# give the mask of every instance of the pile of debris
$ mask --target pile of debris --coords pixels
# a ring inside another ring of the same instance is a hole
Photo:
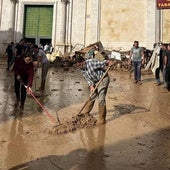
[[[99,60],[112,59],[118,60],[117,61],[117,63],[113,69],[115,70],[128,71],[131,67],[128,62],[130,53],[130,51],[123,51],[122,49],[118,50],[109,50],[111,51],[104,49],[104,48],[101,42],[102,41],[99,41],[84,47],[85,46],[81,46],[81,50],[79,47],[78,49],[72,48],[71,52],[65,52],[64,56],[63,54],[62,56],[61,52],[53,52],[53,53],[48,55],[48,58],[52,65],[55,66],[59,66],[67,69],[65,70],[68,70],[70,66],[73,66],[74,62],[74,58],[77,56],[81,56],[85,58],[86,59],[95,58]],[[146,64],[150,58],[151,54],[151,51],[143,47],[145,56]]]
[[[97,58],[95,59],[101,60],[108,59],[110,52],[111,51],[104,50],[102,43],[100,41],[93,44],[90,44],[90,45],[83,48],[77,51],[72,51],[69,53],[65,52],[63,56],[61,53],[62,52],[56,51],[58,52],[54,52],[51,54],[47,54],[48,59],[53,66],[57,66],[66,67],[72,66],[74,62],[73,62],[75,57],[78,55],[80,55],[84,57],[86,59],[93,58]]]
[[[76,54],[82,55],[85,59],[93,58],[97,58],[95,59],[101,60],[108,59],[110,54],[110,51],[104,50],[104,48],[101,42],[102,41],[98,41],[98,42],[91,44],[88,46],[87,46],[84,48],[78,51],[75,51],[75,55]]]
[[[73,116],[71,120],[66,120],[61,123],[58,125],[54,126],[53,131],[56,134],[67,134],[67,133],[76,131],[78,129],[87,128],[94,127],[96,124],[97,120],[93,116],[85,114],[79,114],[81,115]]]
[[[101,42],[102,41],[98,41],[98,42],[92,44],[78,51],[75,51],[75,56],[74,54],[73,58],[79,55],[83,56],[85,59],[94,58],[99,59],[97,60],[113,59],[117,61],[117,63],[114,67],[113,69],[116,70],[120,69],[123,70],[127,71],[129,70],[129,66],[128,62],[130,51],[123,51],[117,50],[119,51],[114,50],[110,51],[109,50],[105,50]]]

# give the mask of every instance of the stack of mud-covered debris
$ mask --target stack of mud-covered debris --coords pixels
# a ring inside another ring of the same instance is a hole
[[[78,51],[75,51],[75,55],[81,55],[86,59],[93,58],[97,58],[95,59],[101,60],[108,59],[109,54],[110,56],[110,51],[104,50],[104,48],[101,42],[102,41],[98,41],[98,42],[91,44],[88,46],[87,46],[84,48]]]
[[[101,41],[99,41],[85,47],[81,44],[76,44],[72,49],[70,52],[65,52],[63,55],[62,53],[58,51],[48,55],[48,58],[52,65],[54,66],[58,66],[62,67],[66,70],[68,70],[69,67],[73,65],[74,58],[78,55],[80,55],[86,59],[93,58],[95,58],[99,60],[109,59],[109,58],[117,60],[117,64],[114,69],[117,70],[119,69],[127,71],[129,70],[129,66],[128,62],[130,51],[131,50],[125,51],[124,52],[121,48],[118,50],[108,50],[104,49],[103,45],[102,45]],[[146,52],[148,52],[149,51],[152,55],[151,50],[147,50],[147,49],[143,47],[144,48],[144,52],[146,61],[145,65],[150,58],[150,54],[149,57]]]

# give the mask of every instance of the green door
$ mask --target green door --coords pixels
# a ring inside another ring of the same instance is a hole
[[[43,39],[51,39],[52,35],[52,31],[53,13],[53,6],[48,6],[30,5],[26,5],[25,8],[24,33],[24,38],[32,40],[35,40],[35,43],[40,43],[40,40]]]

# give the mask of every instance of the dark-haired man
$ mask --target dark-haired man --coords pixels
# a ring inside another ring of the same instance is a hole
[[[134,41],[133,47],[132,47],[130,51],[129,64],[131,63],[131,59],[132,60],[134,68],[134,75],[135,83],[137,83],[141,84],[141,67],[144,61],[144,55],[143,48],[141,47],[139,47],[139,43],[138,41]],[[132,58],[133,56],[133,60]]]
[[[164,56],[163,56],[166,50],[166,45],[165,44],[161,44],[158,56],[157,55],[159,64],[158,66],[160,67],[156,68],[155,73],[156,84],[159,85],[161,85],[162,84],[160,78],[160,72],[162,72],[163,76],[163,82],[165,85],[166,87],[165,75],[163,66],[163,62]]]
[[[170,89],[170,42],[167,47],[167,49],[163,55],[164,57],[164,63],[163,61],[164,65],[165,73],[165,78],[167,85],[167,90],[169,93]]]

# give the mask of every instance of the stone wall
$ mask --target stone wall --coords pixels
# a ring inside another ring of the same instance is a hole
[[[162,41],[165,43],[170,43],[170,9],[166,9],[162,10]]]
[[[24,10],[24,4],[43,5],[53,5],[54,7],[52,42],[56,49],[59,49],[59,46],[72,46],[79,44],[86,46],[100,40],[106,49],[119,49],[128,50],[132,45],[134,40],[138,40],[141,46],[144,46],[151,49],[154,43],[158,41],[166,42],[170,42],[170,36],[169,32],[170,28],[170,10],[163,10],[161,11],[156,9],[156,0],[123,0],[119,1],[107,0],[69,0],[69,2],[65,8],[60,0],[19,0],[19,3],[14,7],[10,0],[1,0],[0,5],[0,53],[3,53],[8,43],[12,41],[18,41],[23,36]]]

